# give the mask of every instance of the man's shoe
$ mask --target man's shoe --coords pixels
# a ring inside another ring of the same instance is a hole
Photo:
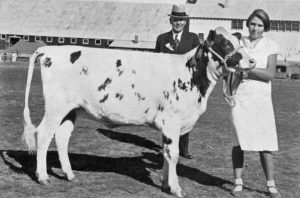
[[[194,158],[191,154],[187,153],[181,153],[180,156],[187,159],[193,159]]]

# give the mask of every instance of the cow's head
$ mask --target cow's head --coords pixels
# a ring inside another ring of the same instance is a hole
[[[237,67],[242,68],[251,68],[255,66],[255,61],[248,55],[243,47],[239,44],[238,39],[234,36],[228,33],[224,28],[220,27],[219,27],[214,30],[211,30],[209,34],[205,43],[208,50],[212,55],[213,60],[218,62],[233,69]]]
[[[189,59],[187,63],[187,67],[191,68],[193,74],[192,81],[192,85],[197,86],[203,97],[209,85],[212,81],[216,82],[221,75],[222,77],[222,72],[232,69],[233,70],[239,68],[252,68],[255,66],[255,62],[246,52],[239,44],[237,38],[228,33],[224,28],[220,27],[210,31],[208,36],[204,43],[198,47],[193,56]]]
[[[255,65],[255,60],[250,57],[243,47],[239,44],[238,39],[230,34],[222,27],[219,27],[214,30],[210,30],[209,34],[203,45],[199,46],[194,56],[188,61],[187,66],[192,67],[200,68],[206,67],[210,67],[207,69],[213,70],[217,76],[222,76],[222,67],[225,66],[229,69],[233,70],[237,68],[253,68]]]

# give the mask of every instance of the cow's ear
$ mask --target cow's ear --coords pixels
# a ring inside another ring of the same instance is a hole
[[[214,41],[216,36],[216,32],[217,31],[211,30],[210,29],[209,34],[207,38],[207,41],[211,42],[210,43]]]

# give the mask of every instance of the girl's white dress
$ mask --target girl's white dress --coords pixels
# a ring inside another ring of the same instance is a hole
[[[232,110],[232,120],[235,130],[233,142],[235,146],[240,145],[242,150],[253,151],[278,151],[278,146],[277,135],[271,92],[271,82],[267,83],[253,80],[243,80],[239,86],[236,93],[236,106]],[[268,56],[273,54],[277,54],[279,49],[276,43],[271,39],[264,37],[254,47],[250,42],[248,37],[243,37],[241,41],[249,55],[257,61],[256,68],[266,68],[267,64]]]

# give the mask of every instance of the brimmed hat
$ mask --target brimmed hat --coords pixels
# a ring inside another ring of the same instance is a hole
[[[180,18],[188,18],[188,16],[185,11],[185,7],[182,5],[173,5],[171,14],[167,14],[171,17]]]

